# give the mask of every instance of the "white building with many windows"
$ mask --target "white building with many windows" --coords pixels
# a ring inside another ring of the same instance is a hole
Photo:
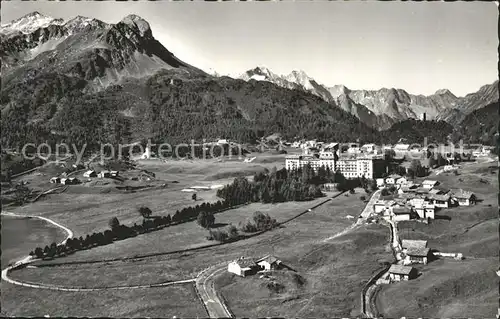
[[[363,176],[368,179],[372,179],[380,176],[384,172],[385,163],[382,156],[375,156],[359,157],[353,156],[338,158],[336,152],[328,152],[322,151],[317,156],[313,155],[290,155],[285,158],[285,166],[287,170],[293,170],[301,168],[309,164],[315,170],[321,167],[329,168],[332,171],[340,171],[345,178],[355,178]]]

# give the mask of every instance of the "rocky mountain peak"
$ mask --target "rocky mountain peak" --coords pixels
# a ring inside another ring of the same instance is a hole
[[[121,20],[120,22],[125,24],[138,31],[141,36],[145,37],[152,36],[152,34],[150,26],[148,22],[139,16],[138,16],[134,14],[130,14]]]

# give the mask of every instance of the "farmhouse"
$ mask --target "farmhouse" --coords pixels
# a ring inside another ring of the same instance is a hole
[[[72,185],[80,183],[78,179],[71,177],[73,178],[62,178],[60,179],[60,183],[66,185]]]
[[[428,261],[428,257],[430,256],[430,249],[428,248],[421,248],[409,247],[406,252],[406,256],[404,262],[406,264],[413,264],[418,263],[426,265]]]
[[[98,175],[99,178],[109,178],[111,176],[109,171],[105,170],[103,171],[101,171]]]
[[[93,170],[89,170],[87,171],[82,175],[87,178],[92,177],[97,177],[97,173]]]
[[[271,270],[279,269],[282,264],[281,260],[280,260],[274,256],[268,255],[256,261],[257,265],[264,269],[268,271]]]
[[[411,210],[405,207],[394,207],[392,210],[392,211],[394,215],[394,220],[397,221],[410,220]]]
[[[431,180],[424,180],[422,183],[422,187],[426,189],[432,189],[434,187],[439,185],[440,184],[439,181]]]
[[[396,174],[393,174],[386,177],[385,182],[387,184],[392,185],[396,184],[398,180],[402,178],[400,175]]]
[[[430,203],[431,203],[436,207],[444,208],[448,208],[450,205],[450,198],[451,198],[449,194],[443,195],[431,194],[428,196]]]
[[[323,190],[330,191],[336,190],[338,183],[326,183],[322,185]]]
[[[50,179],[50,183],[60,183],[61,179],[58,177],[53,177]]]
[[[232,262],[228,264],[228,272],[230,272],[243,277],[256,273],[259,267],[253,259],[241,257],[241,258]]]
[[[475,204],[475,203],[477,199],[475,195],[471,192],[460,189],[453,192],[452,193],[451,198],[457,202],[459,206],[469,206]]]
[[[417,274],[417,270],[415,268],[408,266],[398,265],[392,264],[389,270],[389,277],[391,281],[405,281],[410,280],[416,278]]]

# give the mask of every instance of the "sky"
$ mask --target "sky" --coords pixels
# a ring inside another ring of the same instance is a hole
[[[442,88],[447,88],[458,96],[477,91],[482,85],[493,83],[498,77],[498,7],[492,2],[395,2],[365,1],[257,2],[184,2],[157,1],[119,2],[75,1],[61,2],[49,1],[2,1],[1,19],[3,24],[34,11],[56,18],[69,18],[79,15],[93,17],[109,23],[116,23],[129,14],[137,14],[149,22],[155,37],[180,59],[206,71],[214,70],[223,75],[237,76],[257,66],[265,66],[278,74],[288,74],[293,70],[304,70],[310,77],[327,86],[342,84],[351,89],[401,88],[413,94],[429,95]]]

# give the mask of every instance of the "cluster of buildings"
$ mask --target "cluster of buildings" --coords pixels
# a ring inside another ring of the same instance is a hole
[[[320,150],[309,148],[305,148],[302,155],[290,155],[285,158],[285,169],[292,170],[300,169],[308,165],[315,170],[323,167],[335,172],[339,171],[347,178],[351,178],[364,177],[368,179],[373,179],[380,176],[386,172],[386,163],[383,155],[377,153],[375,144],[371,144],[363,145],[362,149],[357,146],[350,147],[342,152],[338,143],[331,143],[323,146]]]
[[[427,220],[435,218],[435,210],[442,208],[448,208],[454,206],[469,206],[475,204],[477,197],[471,192],[460,189],[455,190],[451,190],[441,186],[439,181],[431,180],[425,180],[419,184],[409,181],[404,177],[397,175],[391,175],[383,179],[376,179],[378,188],[389,188],[394,190],[393,194],[386,196],[381,196],[379,200],[374,203],[374,211],[375,213],[393,221],[400,221],[414,219],[423,219]]]
[[[228,266],[228,272],[233,273],[239,276],[244,277],[255,274],[260,271],[264,271],[277,270],[283,268],[284,264],[277,257],[270,255],[266,255],[266,256],[257,260],[250,258],[241,257],[238,259],[229,263]]]
[[[83,177],[88,178],[94,177],[103,178],[107,178],[116,177],[120,174],[119,173],[118,171],[112,171],[104,170],[98,173],[94,170],[87,170],[83,175]]]

